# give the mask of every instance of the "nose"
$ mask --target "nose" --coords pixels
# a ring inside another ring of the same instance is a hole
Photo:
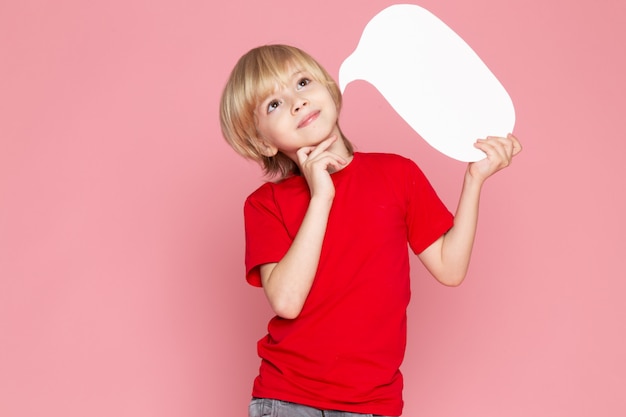
[[[292,108],[292,114],[296,114],[302,110],[302,109],[308,105],[308,100],[304,98],[300,97],[299,97],[294,100],[294,102]]]

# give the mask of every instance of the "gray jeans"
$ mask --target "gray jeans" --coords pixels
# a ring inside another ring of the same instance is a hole
[[[294,403],[274,399],[254,398],[250,401],[249,410],[249,417],[385,417],[371,414],[362,414],[340,411],[326,410],[322,410]]]

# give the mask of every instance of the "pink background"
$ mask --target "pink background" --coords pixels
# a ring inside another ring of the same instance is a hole
[[[262,180],[259,168],[234,154],[220,136],[217,111],[222,86],[235,60],[253,45],[285,41],[310,51],[336,76],[341,61],[355,48],[364,24],[392,1],[265,2],[178,0],[55,1],[27,0],[0,2],[0,416],[244,416],[257,369],[256,340],[263,335],[270,312],[261,291],[244,283],[242,201]],[[416,261],[405,370],[406,416],[620,416],[626,414],[626,325],[624,260],[626,151],[623,129],[626,89],[626,7],[621,0],[562,2],[539,0],[422,1],[418,3],[445,21],[474,48],[507,89],[517,107],[516,133],[526,147],[511,168],[491,179],[484,190],[479,232],[469,277],[456,290],[436,284]],[[341,125],[360,150],[397,152],[417,160],[450,208],[454,210],[465,165],[439,154],[417,137],[370,85],[358,81],[347,88]]]

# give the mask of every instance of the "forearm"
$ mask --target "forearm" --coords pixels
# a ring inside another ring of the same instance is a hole
[[[336,143],[339,135],[334,133],[317,145],[299,148],[293,158],[298,163],[301,172],[307,183],[311,197],[309,204],[301,225],[288,251],[278,263],[261,266],[261,278],[268,300],[275,313],[284,318],[295,318],[300,314],[316,275],[330,211],[335,193],[334,185],[329,173],[339,171],[347,164],[349,155],[345,147],[333,152],[332,145]]]
[[[466,276],[469,265],[477,227],[478,219],[480,194],[483,181],[466,174],[461,194],[455,215],[453,227],[425,252],[420,257],[433,276],[444,285],[455,286],[459,285]]]
[[[456,285],[460,284],[467,274],[476,233],[478,220],[480,195],[483,181],[472,178],[470,175],[466,175],[458,205],[455,215],[454,225],[444,237],[442,248],[442,258],[445,269],[442,279],[447,280],[449,285]]]
[[[312,198],[304,218],[291,246],[285,255],[279,262],[261,270],[264,290],[271,306],[275,313],[284,318],[294,318],[298,316],[310,291],[318,266],[329,214],[333,199],[323,198]]]
[[[464,279],[468,269],[477,226],[480,194],[484,181],[498,171],[510,165],[512,158],[522,150],[521,144],[514,135],[508,133],[507,137],[499,137],[491,136],[477,141],[474,146],[486,154],[486,158],[469,164],[465,176],[463,187],[455,217],[454,226],[444,235],[419,255],[426,268],[443,284],[452,286],[459,285]]]

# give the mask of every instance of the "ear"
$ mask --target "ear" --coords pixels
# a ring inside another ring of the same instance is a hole
[[[263,156],[267,157],[271,157],[275,156],[278,152],[278,148],[275,147],[275,146],[268,142],[262,139],[257,137],[258,138],[253,138],[253,142],[255,143],[257,149]]]

